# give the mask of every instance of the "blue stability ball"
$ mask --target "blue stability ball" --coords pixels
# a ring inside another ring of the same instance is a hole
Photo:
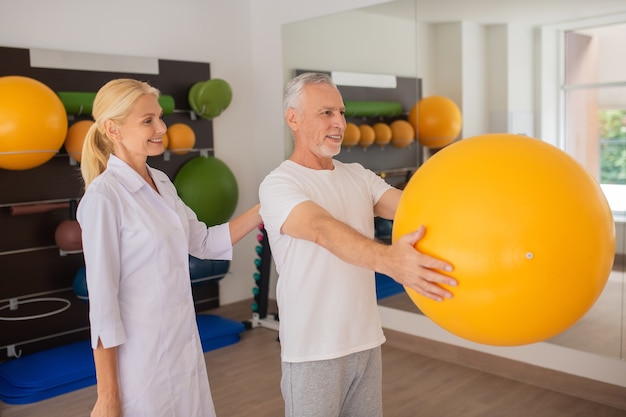
[[[212,156],[198,156],[187,161],[180,169],[174,179],[174,184],[180,197],[196,214],[198,219],[211,226],[227,222],[233,214],[236,208],[238,200],[238,186],[235,176],[224,162]]]
[[[79,299],[84,302],[88,302],[88,292],[86,278],[86,269],[83,265],[77,272],[74,279],[73,284],[73,290]]]
[[[229,271],[230,264],[230,260],[210,260],[197,258],[190,255],[189,258],[189,265],[190,277],[192,285],[198,286],[208,282],[220,281]]]

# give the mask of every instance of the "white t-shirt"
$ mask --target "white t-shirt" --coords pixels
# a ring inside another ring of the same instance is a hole
[[[188,265],[189,253],[199,258],[232,259],[232,248],[228,224],[208,228],[180,199],[173,184],[163,172],[150,168],[150,173],[159,191],[155,192],[136,172],[113,154],[109,159],[107,169],[90,184],[78,207],[77,218],[81,226],[89,299],[92,345],[95,349],[99,338],[104,347],[118,346],[118,369],[124,415],[153,417],[165,413],[178,416],[215,416],[205,363],[196,322]]]
[[[294,207],[309,199],[327,210],[338,220],[347,224],[365,236],[374,237],[374,206],[385,192],[392,187],[374,173],[356,163],[346,164],[334,160],[334,170],[313,170],[287,160],[268,175],[261,184],[259,192],[261,213],[278,273],[277,291],[282,361],[297,362],[332,359],[379,346],[385,341],[381,326],[377,305],[374,272],[345,262],[317,244],[280,233],[281,227]]]

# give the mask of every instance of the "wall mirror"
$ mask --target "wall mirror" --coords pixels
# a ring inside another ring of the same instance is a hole
[[[442,86],[441,74],[446,73],[450,80],[456,72],[460,76],[464,75],[464,68],[436,66],[442,61],[442,55],[459,53],[457,43],[445,49],[445,33],[439,29],[446,25],[464,25],[466,21],[487,27],[512,24],[534,33],[540,25],[605,15],[625,8],[610,0],[587,4],[582,8],[571,8],[567,0],[546,2],[532,1],[523,4],[510,1],[482,0],[479,6],[461,1],[400,0],[379,5],[287,24],[283,28],[283,52],[285,79],[289,79],[297,68],[325,71],[348,71],[387,74],[421,79],[421,96],[450,92],[454,95],[455,82]],[[624,232],[625,214],[617,209],[615,216],[617,239],[615,263],[606,287],[591,310],[573,326],[547,342],[573,349],[613,358],[626,359],[625,299],[626,295],[625,249],[626,239]],[[379,304],[420,314],[404,293],[379,300]],[[489,68],[489,78],[507,77],[506,68],[501,68],[501,73],[496,73],[493,65],[472,62],[476,69]],[[626,160],[626,117],[622,134],[615,143]],[[540,100],[537,91],[532,99],[535,114],[529,123],[538,127],[541,116],[536,109]],[[488,120],[476,129],[482,134],[504,130],[489,130],[501,125]],[[492,109],[486,108],[482,113],[463,113],[470,124],[482,114],[488,115]],[[622,78],[609,80],[613,87],[625,89],[626,79],[622,71]],[[428,157],[428,152],[416,145],[410,151],[422,158]],[[535,71],[530,82],[536,88],[540,71]],[[612,103],[617,110],[625,111],[626,102]],[[620,167],[622,182],[626,177],[626,162]],[[286,155],[291,144],[290,135],[286,132]],[[370,152],[357,148],[341,152]],[[531,129],[528,133],[540,135],[540,129]],[[489,97],[481,101],[485,107],[489,107]],[[488,92],[478,89],[476,94],[486,96]],[[564,284],[563,297],[567,297],[567,288]],[[462,53],[474,53],[470,49]]]

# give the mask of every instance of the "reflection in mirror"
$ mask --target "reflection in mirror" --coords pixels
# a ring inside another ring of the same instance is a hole
[[[444,95],[456,100],[463,113],[464,124],[461,138],[492,132],[522,133],[539,137],[541,116],[536,108],[539,97],[533,97],[531,92],[550,84],[535,78],[532,62],[535,56],[533,38],[538,24],[594,16],[611,11],[597,2],[582,14],[567,16],[566,10],[575,13],[566,3],[550,2],[548,11],[545,2],[524,2],[525,14],[511,4],[515,13],[508,13],[508,20],[515,21],[515,25],[507,25],[507,2],[493,1],[488,13],[479,12],[467,2],[449,1],[445,7],[440,3],[417,0],[404,0],[289,24],[283,27],[284,78],[289,80],[297,69],[388,74],[420,80],[415,96]],[[626,212],[624,200],[626,193],[622,187],[626,186],[626,104],[623,100],[626,78],[624,71],[609,72],[610,68],[624,68],[626,62],[617,51],[624,50],[624,25],[619,36],[611,36],[601,29],[578,32],[571,38],[595,47],[594,68],[599,78],[574,81],[564,90],[567,128],[571,121],[577,121],[581,131],[567,133],[567,137],[585,138],[583,143],[568,142],[562,146],[578,159],[601,182],[614,210],[616,230],[616,250],[614,267],[605,289],[595,304],[581,320],[549,342],[587,352],[625,359],[625,302]],[[403,291],[378,300],[379,304],[401,310],[420,313]],[[386,149],[361,149],[357,147],[341,151],[357,161],[360,154],[370,156]],[[597,38],[619,40],[623,43],[603,49],[590,40]],[[421,162],[430,152],[414,143],[409,151]],[[572,103],[579,103],[582,94],[596,107],[583,106],[584,113],[567,113],[577,109]],[[555,307],[567,301],[567,283],[563,283],[563,300],[555,300]],[[286,154],[290,152],[291,138],[286,133]],[[579,62],[590,62],[589,55],[579,55]],[[579,43],[574,51],[590,53]],[[554,56],[553,68],[558,68],[560,56]],[[545,20],[532,22],[532,15]],[[592,121],[580,127],[581,120]],[[541,138],[555,143],[555,138]],[[584,157],[574,151],[582,149]],[[556,96],[560,86],[554,85]],[[407,180],[398,176],[395,181]],[[590,132],[601,132],[590,136]]]
[[[617,52],[626,47],[626,23],[596,25],[563,32],[564,56],[564,98],[565,150],[581,163],[600,183],[613,212],[616,234],[616,248],[613,269],[604,290],[595,304],[585,316],[567,331],[552,339],[553,343],[577,349],[609,356],[626,357],[626,348],[624,341],[625,256],[626,194],[626,59]]]

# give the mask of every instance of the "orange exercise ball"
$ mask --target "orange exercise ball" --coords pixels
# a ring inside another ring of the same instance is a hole
[[[65,149],[72,158],[78,162],[81,162],[82,149],[86,134],[90,128],[95,123],[91,120],[81,120],[72,124],[68,129],[67,135],[64,143]]]
[[[342,146],[347,147],[352,147],[358,144],[361,136],[361,132],[359,128],[356,124],[352,123],[347,123],[344,133],[342,144]]]
[[[68,125],[67,115],[64,106],[57,94],[51,89],[40,81],[25,76],[2,76],[0,80],[0,168],[12,170],[27,170],[41,165],[52,159],[62,146],[67,133]]]
[[[372,125],[375,133],[374,144],[378,146],[382,146],[387,145],[391,141],[392,135],[392,131],[389,125],[385,123],[379,122]]]
[[[411,145],[414,141],[415,137],[415,133],[414,129],[410,123],[405,120],[399,119],[392,122],[390,126],[392,133],[391,141],[391,145],[397,148],[405,148]]]
[[[167,134],[167,132],[165,132],[162,137],[162,142],[163,150],[164,150],[168,149],[169,145],[169,138]]]
[[[446,97],[440,96],[429,96],[418,101],[412,108],[409,113],[409,120],[417,134],[417,140],[424,146],[434,148],[440,148],[449,144],[455,140],[461,131],[462,123],[462,116],[459,108],[454,101]]]
[[[451,275],[458,280],[458,286],[449,289],[455,296],[442,302],[433,301],[406,287],[411,299],[422,312],[443,328],[460,337],[483,344],[503,346],[522,345],[546,340],[569,328],[590,309],[603,290],[612,267],[615,248],[615,229],[611,210],[599,184],[573,158],[559,149],[538,139],[512,134],[488,134],[459,141],[443,149],[427,160],[410,179],[402,195],[394,221],[392,241],[425,225],[427,235],[415,245],[419,251],[448,261],[455,266]]]
[[[366,148],[372,145],[374,142],[376,134],[372,126],[368,124],[359,125],[360,135],[359,146]]]
[[[166,133],[169,141],[168,148],[173,154],[180,155],[186,154],[194,147],[196,139],[195,133],[191,127],[184,123],[174,123],[167,129]]]

